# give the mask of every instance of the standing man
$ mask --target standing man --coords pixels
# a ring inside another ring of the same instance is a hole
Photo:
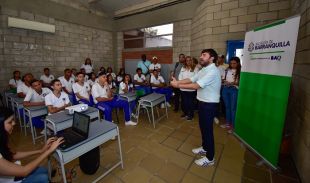
[[[137,68],[141,68],[142,69],[142,73],[147,77],[149,74],[149,67],[151,64],[151,62],[147,60],[146,59],[146,55],[144,54],[142,54],[141,57],[142,60],[138,62],[137,67]]]
[[[178,80],[180,72],[182,68],[185,61],[185,56],[182,52],[180,55],[179,53],[179,62],[176,63],[174,68],[173,77],[177,79],[175,80]],[[179,88],[174,88],[173,92],[174,92],[175,96],[174,94],[174,111],[177,112],[178,112],[179,108],[179,104],[180,96],[181,92]]]
[[[174,78],[171,82],[171,85],[176,88],[193,89],[197,89],[197,98],[199,101],[199,124],[201,132],[202,142],[202,146],[192,150],[193,154],[203,154],[202,158],[195,161],[196,164],[200,166],[211,166],[215,164],[214,157],[214,147],[213,124],[213,120],[215,116],[220,97],[221,79],[220,72],[214,63],[216,63],[218,56],[214,49],[205,49],[201,51],[200,62],[202,69],[191,78],[178,81]]]

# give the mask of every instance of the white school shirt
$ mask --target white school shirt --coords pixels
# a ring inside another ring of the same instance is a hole
[[[12,78],[12,79],[9,80],[9,85],[12,85],[17,88],[18,86],[19,85],[23,83],[21,80],[22,79],[16,80]]]
[[[19,183],[22,181],[14,181],[14,177],[8,176],[4,176],[0,175],[0,183]],[[20,161],[16,161],[15,164],[21,165],[21,162]],[[0,152],[0,159],[4,158],[3,157]]]
[[[123,76],[119,76],[119,74],[116,79],[118,83],[119,82],[122,82],[123,80]]]
[[[96,105],[99,102],[96,99],[96,98],[101,97],[108,98],[107,94],[108,88],[106,86],[102,87],[99,83],[95,83],[92,88],[91,92],[93,97],[93,99]]]
[[[61,93],[60,97],[56,97],[54,93],[52,92],[48,94],[45,98],[45,105],[47,106],[51,106],[59,108],[64,106],[65,105],[70,103],[69,97],[67,96],[69,95],[64,92],[61,92]]]
[[[165,82],[162,76],[158,76],[157,80],[154,75],[151,75],[150,83],[153,84],[157,84],[164,83]],[[151,87],[154,89],[159,88],[157,87]]]
[[[143,74],[141,74],[140,78],[138,74],[135,74],[134,77],[134,81],[140,82],[144,82],[146,79],[145,75]],[[139,86],[138,84],[137,86]]]
[[[93,70],[93,66],[91,65],[86,65],[84,63],[81,67],[81,69],[84,68],[86,73],[87,74],[91,73]]]
[[[116,87],[116,83],[113,81],[109,84],[108,84],[111,89]]]
[[[154,64],[152,63],[151,65],[150,63],[149,70],[154,70],[161,69],[161,64],[158,63]]]
[[[95,81],[93,81],[90,79],[87,81],[88,83],[91,87],[96,83],[98,82],[98,78],[96,78]]]
[[[76,94],[77,93],[83,97],[89,99],[89,95],[88,91],[89,92],[91,88],[87,82],[84,82],[83,86],[82,86],[77,82],[72,85],[73,91]],[[76,95],[76,100],[78,101],[80,100]]]
[[[113,80],[117,79],[116,78],[116,74],[112,72],[113,73],[107,73],[107,75],[110,74],[111,75]]]
[[[124,94],[125,92],[124,91],[126,87],[126,84],[123,82],[121,82],[119,86],[119,94]],[[127,86],[128,91],[133,88],[133,84],[129,83],[131,84],[128,84],[128,88]]]
[[[236,69],[229,69],[223,72],[225,73],[222,75],[222,79],[223,79],[228,82],[234,82],[235,80]],[[225,80],[225,76],[226,74],[226,78]]]
[[[62,87],[65,87],[68,92],[71,93],[72,93],[72,86],[75,81],[74,80],[71,76],[69,80],[69,81],[64,78],[66,77],[62,76],[58,78],[60,81],[62,85]]]
[[[53,75],[46,76],[44,73],[40,78],[41,81],[42,79],[43,83],[49,83],[47,84],[51,83],[51,81],[55,79]]]
[[[30,91],[31,87],[28,87],[27,84],[26,86],[24,82],[20,84],[17,86],[17,93],[20,93],[21,92],[26,95],[28,91],[29,89]]]
[[[202,68],[200,71],[191,78],[190,78],[193,83],[197,83],[200,87],[197,91],[197,98],[199,101],[211,103],[218,103],[220,98],[221,78],[220,72],[213,62],[212,64]]]
[[[193,71],[187,69],[183,67],[182,67],[179,74],[178,80],[189,79],[195,75],[196,73],[197,72]],[[181,89],[183,88],[179,89],[182,91],[194,91],[196,90],[188,89]]]
[[[45,100],[45,98],[48,94],[52,92],[49,88],[44,88],[46,87],[42,88],[42,93],[40,94],[38,93],[33,89],[32,88],[29,90],[28,91],[25,98],[24,97],[24,101],[35,102],[44,102]]]

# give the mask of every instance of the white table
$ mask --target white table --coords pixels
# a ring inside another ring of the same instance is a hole
[[[48,114],[48,111],[46,106],[32,106],[30,107],[24,107],[24,122],[26,121],[26,117],[28,117],[31,129],[33,144],[35,144],[35,140],[40,138],[44,136],[43,135],[39,136],[38,137],[35,128],[33,127],[32,120],[33,117],[38,117],[43,116]],[[25,136],[26,134],[26,126],[24,126],[25,132]]]
[[[140,98],[139,103],[138,101],[137,118],[137,123],[138,123],[140,111],[141,107],[146,109],[147,110],[148,118],[149,116],[148,108],[152,109],[151,110],[152,120],[153,126],[155,129],[155,123],[166,116],[168,120],[168,111],[166,103],[166,98],[164,94],[152,93],[150,94]],[[154,112],[154,107],[162,103],[166,104],[165,105],[166,114],[161,116],[159,116],[159,113],[157,109],[157,112],[158,117],[155,121]],[[150,118],[149,119],[150,121]]]
[[[47,139],[47,128],[53,131],[55,136],[57,133],[57,132],[68,128],[71,127],[72,127],[73,119],[73,115],[68,113],[68,110],[65,110],[60,112],[52,114],[47,116],[45,120],[45,142]],[[89,116],[91,120],[95,120],[100,119],[100,114],[98,109],[97,108],[89,107],[88,108],[86,111],[82,112],[83,113]]]
[[[118,141],[119,153],[120,161],[119,161],[113,166],[108,170],[101,175],[95,180],[92,182],[97,182],[109,173],[114,169],[120,165],[123,169],[123,162],[121,146],[119,131],[118,126],[113,123],[103,120],[97,120],[95,121],[90,123],[89,133],[89,137],[85,140],[65,150],[62,150],[58,149],[53,153],[53,157],[58,161],[61,167],[63,182],[66,183],[66,178],[65,169],[64,165],[79,157],[84,154],[97,147],[103,144],[113,138],[117,136],[118,136]],[[49,160],[49,171],[50,169],[50,158]]]

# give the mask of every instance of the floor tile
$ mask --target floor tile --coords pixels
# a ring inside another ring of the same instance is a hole
[[[243,176],[249,179],[260,182],[267,183],[271,182],[270,172],[268,171],[263,170],[249,165],[245,165],[243,168]]]
[[[210,182],[200,177],[198,177],[198,176],[191,173],[187,172],[185,176],[182,181],[182,183],[205,183]]]
[[[181,141],[177,139],[172,137],[168,137],[162,144],[167,146],[175,150],[182,144],[182,141]]]
[[[186,170],[178,166],[173,163],[169,162],[167,162],[162,169],[158,172],[158,176],[167,182],[172,183],[177,183],[181,181],[186,172]]]
[[[157,173],[161,168],[165,165],[166,161],[152,154],[150,154],[144,158],[139,165],[142,169],[143,168],[153,174]]]
[[[214,181],[212,182],[217,183],[228,183],[226,182],[233,183],[240,183],[241,181],[241,175],[239,176],[235,174],[229,172],[225,170],[223,170],[219,168],[216,171],[214,179]]]

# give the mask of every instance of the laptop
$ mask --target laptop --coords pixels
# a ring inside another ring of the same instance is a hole
[[[57,137],[63,137],[64,139],[64,143],[63,143],[58,147],[62,150],[65,150],[82,141],[88,138],[90,121],[90,116],[87,115],[79,112],[74,112],[73,117],[73,121],[72,128],[67,129],[64,133],[57,135]]]

